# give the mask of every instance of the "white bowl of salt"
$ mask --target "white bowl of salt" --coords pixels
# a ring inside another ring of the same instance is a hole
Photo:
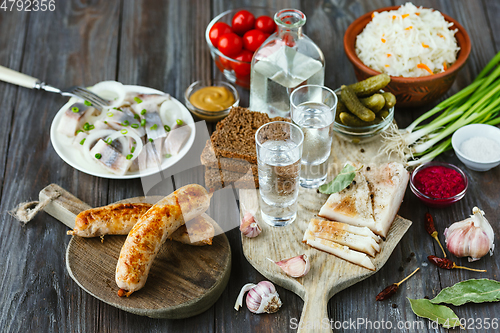
[[[476,171],[486,171],[499,165],[500,163],[500,129],[492,125],[480,124],[470,124],[459,129],[452,135],[452,146],[458,158],[469,168]]]

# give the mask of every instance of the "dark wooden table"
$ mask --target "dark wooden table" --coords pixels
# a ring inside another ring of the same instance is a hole
[[[69,240],[65,226],[43,213],[25,227],[6,213],[20,202],[37,198],[39,190],[51,183],[57,183],[93,207],[144,194],[140,180],[108,180],[87,175],[72,168],[58,157],[49,141],[49,129],[55,113],[66,100],[62,96],[21,88],[0,82],[1,109],[0,136],[0,188],[1,192],[0,245],[0,331],[5,332],[276,332],[294,331],[290,321],[300,316],[303,303],[299,296],[278,287],[284,305],[276,315],[253,315],[246,309],[237,313],[233,307],[241,285],[264,279],[245,259],[242,252],[239,231],[235,229],[227,233],[233,251],[233,267],[228,287],[214,306],[203,314],[184,320],[160,320],[132,315],[105,304],[84,292],[67,274],[64,253]],[[350,1],[341,0],[305,1],[292,0],[258,1],[201,0],[195,1],[113,0],[77,1],[55,0],[55,12],[34,12],[0,11],[0,64],[44,80],[55,86],[90,85],[106,79],[152,87],[167,92],[182,101],[185,88],[196,79],[222,78],[212,61],[204,37],[206,26],[215,15],[227,9],[257,4],[270,6],[276,9],[291,7],[302,9],[307,15],[306,33],[320,46],[326,57],[326,85],[333,88],[356,79],[343,50],[343,33],[353,20],[369,10],[404,3],[400,0]],[[428,321],[415,317],[406,298],[433,297],[443,288],[465,279],[485,277],[500,280],[500,255],[487,256],[472,266],[489,270],[483,274],[458,270],[446,271],[425,264],[427,255],[440,253],[436,244],[423,230],[424,212],[432,212],[441,235],[445,227],[466,217],[477,204],[485,212],[499,238],[500,195],[499,191],[500,167],[484,173],[470,171],[458,160],[452,151],[438,158],[461,167],[469,178],[469,189],[464,199],[451,207],[443,209],[427,209],[408,189],[399,214],[413,221],[413,225],[380,272],[333,297],[329,304],[329,319],[341,322],[358,319],[391,321],[394,327],[400,322],[406,323],[407,328],[393,330],[408,332],[435,331],[428,328]],[[437,9],[457,19],[468,30],[472,43],[472,53],[448,95],[466,86],[500,48],[500,2],[495,0],[423,0],[415,4]],[[500,318],[499,304],[464,305],[455,309],[458,316],[469,319]],[[375,295],[387,285],[396,282],[415,267],[421,267],[421,272],[405,284],[394,298],[387,302],[375,302]],[[238,220],[236,201],[225,207],[212,207],[210,212],[216,220]],[[186,182],[204,182],[201,167],[172,177],[172,188]],[[416,110],[397,109],[396,120],[405,127],[428,107]],[[240,90],[243,106],[248,106],[248,91]],[[466,264],[466,260],[458,258],[457,263]],[[421,330],[414,321],[425,324]],[[350,331],[371,331],[362,328]]]

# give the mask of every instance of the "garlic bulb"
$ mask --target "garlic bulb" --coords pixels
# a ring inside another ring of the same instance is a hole
[[[274,262],[274,261],[268,258],[268,259],[276,264],[288,275],[292,277],[303,277],[309,272],[310,268],[310,264],[309,259],[307,255],[305,254],[291,258],[282,260],[278,262]]]
[[[238,297],[234,307],[237,312],[242,305],[244,295],[248,290],[249,292],[246,299],[246,304],[249,310],[254,313],[258,314],[263,313],[274,313],[278,311],[282,304],[278,294],[274,286],[271,282],[267,281],[261,281],[256,285],[251,283],[244,285]]]
[[[445,230],[444,234],[446,238],[445,242],[449,251],[457,257],[464,257],[469,256],[469,262],[474,261],[479,259],[488,253],[493,254],[494,246],[494,233],[492,227],[484,216],[484,212],[475,206],[473,209],[473,215],[465,220],[453,223],[450,227]]]
[[[252,238],[257,236],[261,233],[262,229],[251,213],[247,212],[244,216],[241,222],[240,227],[240,232],[247,237]]]

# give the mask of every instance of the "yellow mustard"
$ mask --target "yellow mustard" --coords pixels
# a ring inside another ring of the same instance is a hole
[[[221,86],[211,86],[209,87],[205,87],[198,90],[191,95],[189,100],[192,105],[202,110],[215,112],[218,111],[222,111],[233,105],[235,101],[234,95],[232,94],[230,90],[225,87]]]

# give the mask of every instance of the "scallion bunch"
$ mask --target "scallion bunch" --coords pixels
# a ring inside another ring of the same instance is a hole
[[[470,85],[442,102],[421,116],[405,129],[398,129],[395,125],[383,135],[385,140],[382,150],[388,153],[396,152],[406,160],[409,166],[413,166],[428,162],[443,152],[451,149],[451,135],[458,129],[469,124],[482,123],[492,125],[500,124],[500,51],[493,58]],[[424,125],[421,123],[433,117],[435,117]]]

